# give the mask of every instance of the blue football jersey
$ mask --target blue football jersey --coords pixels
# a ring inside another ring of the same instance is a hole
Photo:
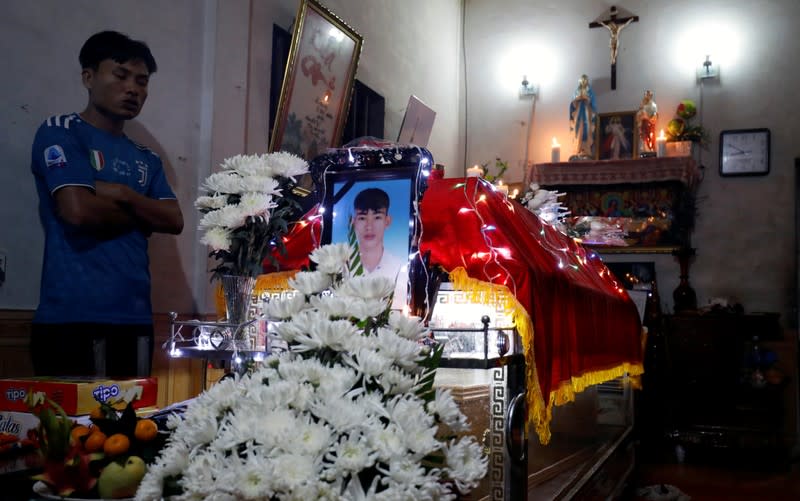
[[[96,128],[74,114],[49,117],[37,130],[32,149],[32,168],[39,197],[39,210],[46,237],[39,304],[34,321],[45,323],[92,322],[99,323],[135,324],[152,323],[149,264],[147,249],[147,235],[138,230],[131,230],[109,239],[98,238],[93,232],[70,226],[59,219],[54,194],[58,189],[68,186],[81,186],[94,191],[96,180],[124,184],[141,194],[156,199],[176,199],[166,179],[160,157],[149,149],[135,143],[125,136],[117,136]]]

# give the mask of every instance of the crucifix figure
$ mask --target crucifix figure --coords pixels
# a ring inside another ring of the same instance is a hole
[[[590,28],[604,27],[609,30],[610,36],[610,41],[609,45],[611,53],[610,57],[611,69],[611,89],[616,90],[616,65],[619,43],[619,34],[624,28],[633,22],[638,22],[639,17],[631,15],[626,17],[618,17],[618,12],[616,6],[611,6],[609,12],[609,19],[595,21],[589,24]]]

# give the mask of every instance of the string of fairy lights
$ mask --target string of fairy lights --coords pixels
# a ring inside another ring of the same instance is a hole
[[[507,287],[510,293],[516,296],[519,284],[506,264],[515,258],[513,249],[498,242],[496,238],[497,227],[487,218],[485,211],[488,196],[503,197],[501,201],[512,219],[517,217],[516,212],[524,206],[516,207],[514,202],[492,184],[478,176],[473,184],[462,178],[454,179],[453,188],[461,191],[461,206],[456,209],[458,215],[474,214],[479,226],[480,235],[484,245],[484,249],[475,249],[466,257],[474,264],[480,263],[483,276],[474,278]],[[596,266],[593,262],[601,258],[595,251],[582,247],[576,239],[574,245],[570,245],[572,237],[564,238],[557,228],[540,218],[541,226],[534,236],[542,249],[550,255],[558,268],[567,272],[571,270],[578,272],[599,288],[607,288],[610,283],[618,294],[625,295],[626,291],[613,274],[604,266]],[[428,293],[432,278],[431,271],[419,249],[427,237],[421,212],[422,194],[431,176],[432,167],[429,155],[419,147],[402,146],[406,149],[416,148],[419,160],[416,167],[411,205],[411,217],[409,221],[409,231],[412,239],[408,265],[409,269],[417,260],[419,276],[424,282],[423,304],[427,311],[431,307]],[[325,223],[324,213],[328,209],[328,175],[334,164],[325,165],[320,178],[322,195],[316,211],[309,214],[298,223],[302,226],[318,224],[322,236]],[[358,159],[348,147],[347,152],[348,168],[359,167]],[[316,231],[311,231],[313,248],[318,247],[321,243]],[[394,148],[396,160],[402,158],[400,146]]]

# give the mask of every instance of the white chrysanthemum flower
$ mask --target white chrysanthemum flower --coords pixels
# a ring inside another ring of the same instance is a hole
[[[466,416],[463,414],[453,398],[450,389],[436,388],[434,400],[428,404],[428,410],[439,417],[442,422],[456,432],[469,431],[469,426]]]
[[[266,161],[268,161],[272,167],[274,174],[275,175],[293,179],[304,174],[308,173],[308,163],[301,158],[288,152],[277,152],[266,155]]]
[[[229,171],[221,171],[210,175],[201,186],[202,190],[210,193],[219,194],[239,194],[246,190],[243,185],[241,176],[235,172]]]
[[[203,235],[200,240],[201,243],[209,247],[214,251],[225,250],[225,251],[230,250],[231,242],[231,233],[227,228],[221,227],[210,227]]]
[[[352,299],[349,308],[351,317],[359,319],[364,319],[376,317],[385,311],[389,306],[390,302],[389,298],[379,299],[366,299],[357,297]]]
[[[343,474],[352,473],[357,473],[374,465],[377,457],[377,453],[369,448],[365,438],[360,434],[354,433],[347,436],[342,436],[339,441],[325,457],[328,460],[333,462],[333,467],[330,471],[336,473],[329,478],[337,478]]]
[[[271,476],[272,478],[272,470],[270,462],[256,454],[250,454],[236,465],[237,467],[235,470],[238,477],[231,485],[237,489],[237,494],[241,494],[242,498],[247,500],[264,499],[270,499],[275,493],[272,487]]]
[[[349,368],[339,365],[328,368],[325,372],[324,376],[318,380],[316,396],[322,401],[334,399],[339,399],[352,389],[359,378],[357,373],[353,370]]]
[[[346,353],[343,356],[343,362],[351,367],[359,373],[369,378],[374,378],[385,372],[390,368],[392,361],[386,357],[376,352],[366,349],[360,349],[356,354]]]
[[[338,243],[319,247],[312,252],[309,257],[311,261],[317,264],[317,270],[324,273],[333,274],[342,273],[349,262],[350,255],[352,251],[351,247],[345,243]]]
[[[242,169],[244,165],[245,165],[253,161],[253,156],[249,155],[238,154],[231,157],[225,158],[219,167],[223,170],[230,170],[237,171]]]
[[[388,395],[396,395],[405,394],[413,388],[417,381],[414,377],[399,369],[392,367],[389,371],[385,372],[379,380],[379,383],[384,391]]]
[[[480,480],[486,475],[488,460],[483,454],[480,446],[471,436],[463,437],[456,441],[451,441],[445,449],[445,457],[447,466],[452,478],[459,490],[463,492],[470,490],[476,486]]]
[[[244,192],[255,192],[270,195],[280,195],[281,191],[279,188],[279,182],[275,179],[271,177],[254,175],[250,175],[242,178],[242,184]]]
[[[293,435],[293,446],[299,454],[317,456],[324,452],[331,443],[332,433],[331,428],[323,424],[315,423],[309,416],[306,421],[299,424]]]
[[[247,192],[242,195],[238,206],[243,214],[247,216],[259,216],[266,215],[268,218],[269,211],[278,206],[273,200],[272,195],[258,192]]]
[[[288,297],[276,298],[264,303],[263,312],[269,320],[276,321],[289,319],[302,310],[307,305],[303,294],[296,293]],[[312,299],[317,297],[313,295]]]
[[[323,313],[332,318],[345,318],[350,317],[350,305],[354,298],[338,295],[330,295],[320,296],[316,295],[309,298],[309,303]]]
[[[367,437],[370,444],[378,453],[378,456],[382,462],[388,462],[389,458],[397,457],[405,453],[405,445],[401,437],[403,432],[396,424],[390,422],[384,427],[380,426],[374,427],[367,432]]]
[[[201,210],[209,210],[218,209],[224,207],[228,202],[228,195],[214,195],[212,196],[201,196],[196,199],[195,203],[195,207]]]
[[[275,174],[272,168],[267,161],[265,161],[264,157],[260,155],[251,155],[246,157],[235,169],[241,176],[246,177],[250,176],[269,177],[274,177]]]
[[[378,467],[379,471],[388,476],[392,483],[402,486],[411,486],[420,484],[425,482],[426,473],[419,461],[404,457],[392,459],[389,463],[388,469],[384,467]]]
[[[404,368],[411,368],[417,365],[417,361],[422,358],[420,354],[421,347],[419,343],[400,336],[392,329],[382,327],[377,330],[378,346],[379,352]]]
[[[395,286],[395,281],[391,278],[374,274],[364,275],[352,277],[340,285],[335,293],[349,296],[360,297],[366,299],[383,299],[388,297],[394,292]]]
[[[329,399],[323,401],[312,403],[311,409],[314,415],[320,419],[325,421],[331,428],[339,433],[347,433],[354,429],[360,428],[370,421],[370,414],[366,408],[357,401],[341,398]]]
[[[315,294],[327,289],[331,286],[331,277],[325,273],[319,272],[298,272],[293,278],[288,281],[289,286],[297,290],[306,295],[310,295]]]
[[[318,331],[318,337],[322,340],[323,346],[327,347],[335,351],[343,351],[346,346],[347,339],[360,335],[360,330],[354,325],[348,321],[344,320],[326,321]]]
[[[236,228],[243,225],[247,216],[242,212],[238,206],[234,205],[229,205],[222,208],[206,213],[202,218],[199,224],[200,229],[203,230],[214,227]]]
[[[317,474],[317,470],[314,458],[310,456],[292,453],[286,453],[274,459],[274,465],[273,472],[276,485],[279,490],[290,490],[311,479],[315,478]]]
[[[388,325],[397,332],[397,334],[407,339],[416,341],[428,336],[429,328],[426,328],[419,317],[406,316],[398,312],[392,312],[390,313]]]

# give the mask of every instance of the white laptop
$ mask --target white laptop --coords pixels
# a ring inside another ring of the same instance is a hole
[[[426,105],[414,95],[410,95],[404,118],[398,136],[398,143],[405,144],[411,144],[423,147],[427,147],[436,114],[436,112]]]

